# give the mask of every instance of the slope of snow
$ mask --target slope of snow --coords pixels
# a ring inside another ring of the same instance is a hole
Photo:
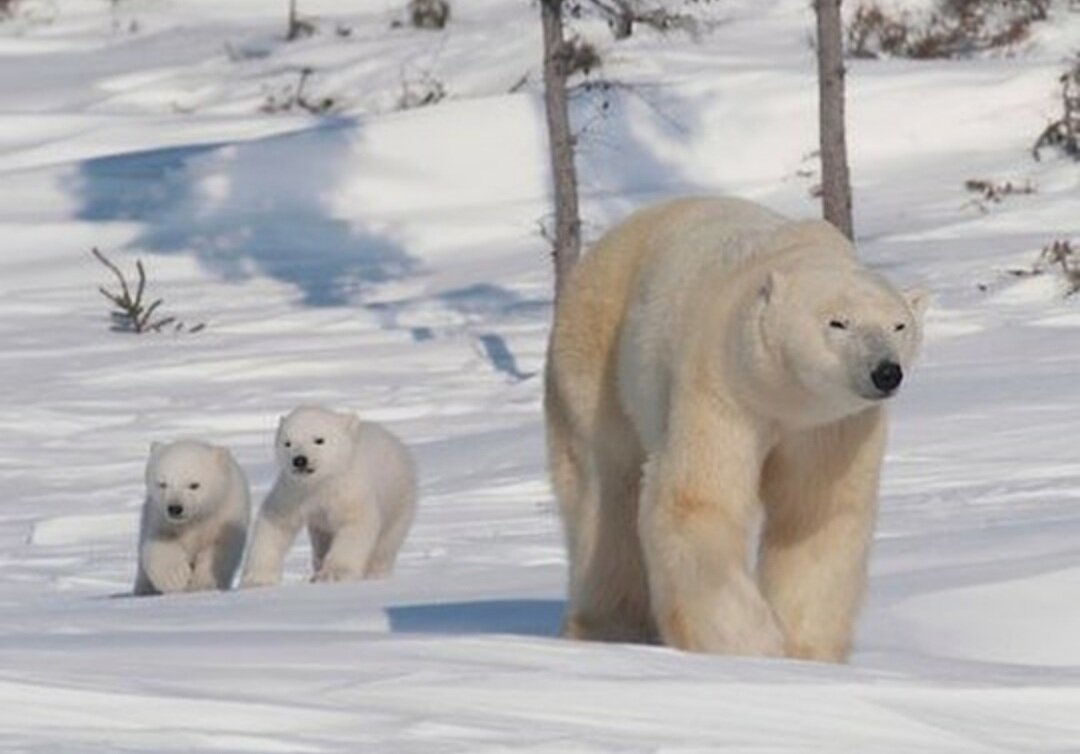
[[[1005,270],[1029,265],[1049,240],[1080,235],[1077,164],[1050,156],[1033,163],[1027,150],[1057,106],[1056,75],[1080,30],[1080,16],[1060,10],[1019,55],[962,61],[853,61],[850,76],[850,138],[862,255],[897,280],[934,288],[924,361],[896,405],[869,599],[850,666],[692,656],[657,647],[585,645],[555,639],[566,569],[559,525],[544,473],[539,377],[550,310],[550,267],[540,229],[550,210],[535,8],[517,0],[457,0],[447,33],[389,28],[404,2],[300,0],[321,31],[291,45],[281,41],[283,4],[249,0],[25,0],[20,16],[0,24],[0,483],[0,750],[15,752],[214,751],[572,752],[825,751],[1060,752],[1080,742],[1080,467],[1071,438],[1080,435],[1076,306],[1051,276],[1014,279]],[[306,585],[307,544],[291,553],[282,588],[130,600],[142,467],[151,440],[202,435],[233,447],[260,498],[273,478],[270,443],[277,416],[304,401],[352,408],[394,429],[416,450],[422,475],[422,510],[392,580],[342,585]],[[645,200],[684,192],[748,195],[795,215],[815,215],[815,100],[808,3],[740,1],[714,10],[721,22],[698,42],[643,33],[617,45],[594,23],[583,30],[603,47],[606,75],[626,85],[576,95],[583,197],[590,237]],[[128,269],[141,257],[164,312],[206,330],[139,337],[111,333],[97,285],[113,283],[87,252],[95,245]],[[259,111],[269,97],[281,97],[310,66],[310,96],[336,98],[329,116]],[[979,210],[961,185],[970,178],[1034,182],[1039,191]],[[449,97],[435,106],[399,112],[402,88],[440,79]]]

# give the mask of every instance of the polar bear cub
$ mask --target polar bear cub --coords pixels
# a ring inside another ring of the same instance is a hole
[[[307,528],[311,543],[313,566],[312,581],[336,581],[387,576],[392,571],[398,552],[415,517],[417,490],[414,463],[406,447],[381,425],[318,407],[300,407],[281,419],[277,432],[274,451],[281,471],[259,513],[242,579],[242,586],[276,585],[281,579],[284,558],[302,525]]]
[[[250,500],[248,484],[243,472],[227,449],[194,440],[183,440],[166,444],[152,443],[145,474],[147,491],[141,519],[138,568],[134,589],[134,595],[146,595],[229,588],[241,562],[250,515]]]

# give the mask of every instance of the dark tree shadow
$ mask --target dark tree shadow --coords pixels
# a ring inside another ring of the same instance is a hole
[[[151,253],[188,253],[225,279],[238,280],[259,274],[295,285],[302,293],[304,303],[313,306],[340,305],[369,286],[413,274],[419,266],[403,247],[390,238],[367,232],[345,220],[332,216],[328,200],[348,169],[348,153],[356,148],[357,122],[338,118],[302,132],[236,144],[216,144],[155,150],[88,160],[81,165],[76,190],[82,200],[81,219],[97,221],[131,221],[143,224],[143,231],[129,246]]]
[[[553,637],[557,636],[565,602],[557,600],[523,599],[519,600],[495,600],[418,605],[388,608],[387,612],[393,632],[412,633],[465,634],[510,634],[530,636]]]
[[[468,286],[447,290],[434,295],[434,299],[448,310],[460,315],[461,323],[441,327],[422,325],[402,326],[403,316],[416,309],[425,307],[430,301],[428,297],[403,299],[391,302],[380,302],[369,305],[367,309],[379,313],[384,327],[388,329],[402,328],[408,330],[415,342],[428,341],[447,334],[466,332],[475,339],[477,346],[495,370],[503,373],[515,382],[535,376],[535,372],[522,370],[506,338],[491,329],[515,322],[529,322],[550,317],[552,302],[549,298],[528,298],[508,288],[493,283],[479,283]]]

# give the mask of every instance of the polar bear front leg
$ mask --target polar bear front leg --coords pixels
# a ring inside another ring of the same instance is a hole
[[[372,515],[350,523],[333,532],[330,546],[319,569],[312,575],[311,582],[332,582],[359,579],[363,578],[375,548],[379,531],[379,522],[376,516]]]
[[[312,569],[313,573],[317,573],[321,569],[325,558],[329,550],[332,538],[330,533],[309,523],[307,528],[310,542],[312,561]]]
[[[876,518],[880,466],[885,446],[886,424],[883,409],[872,409],[851,418],[788,438],[779,444],[764,466],[762,487],[766,516],[760,553],[759,576],[763,590],[788,636],[787,654],[797,658],[836,662],[845,661],[850,651],[855,623],[865,588],[868,554]]]
[[[147,578],[155,590],[162,594],[167,594],[181,592],[188,588],[192,575],[192,565],[186,552],[176,541],[149,540],[141,548],[142,566]]]
[[[647,463],[639,515],[639,529],[645,557],[653,612],[664,643],[684,650],[726,654],[783,656],[785,639],[771,610],[747,569],[747,531],[756,512],[760,461],[759,440],[753,429],[714,417],[698,416],[673,424],[665,447],[651,455]]]
[[[216,540],[198,554],[195,559],[192,577],[188,591],[211,590],[226,590],[230,588],[242,557],[246,536],[244,523],[234,521],[223,525]]]
[[[285,555],[292,544],[299,530],[301,522],[298,516],[280,517],[263,512],[257,517],[250,549],[245,564],[241,583],[242,587],[254,587],[280,584]]]
[[[216,588],[213,565],[214,556],[213,548],[208,547],[198,553],[195,559],[191,578],[187,587],[187,591],[199,591],[212,590]]]

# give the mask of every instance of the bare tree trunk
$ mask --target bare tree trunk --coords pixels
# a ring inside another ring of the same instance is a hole
[[[853,238],[852,199],[847,154],[845,124],[844,68],[842,42],[841,0],[815,0],[817,23],[817,41],[819,96],[820,151],[822,168],[822,193],[824,218],[838,228],[849,238]]]
[[[566,47],[563,35],[563,0],[540,0],[543,29],[544,55],[544,95],[553,175],[556,218],[555,241],[553,252],[555,272],[555,294],[557,298],[571,269],[580,255],[580,222],[576,171],[574,161],[574,139],[571,132],[566,81],[567,75]]]
[[[290,0],[289,5],[288,28],[286,38],[287,41],[292,41],[298,38],[299,34],[299,25],[297,21],[297,0]]]

